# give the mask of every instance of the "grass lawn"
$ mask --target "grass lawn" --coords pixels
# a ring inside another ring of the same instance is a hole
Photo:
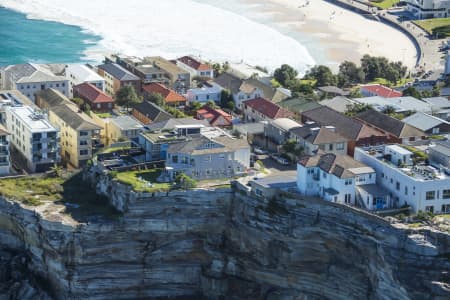
[[[402,86],[408,83],[413,81],[413,79],[409,78],[403,78],[395,84],[392,82],[391,82],[384,78],[376,78],[375,80],[367,84],[379,84],[394,88]]]
[[[126,146],[124,147],[112,147],[105,149],[102,151],[100,152],[103,153],[112,153],[118,151],[131,149],[131,147],[130,146]]]
[[[110,118],[112,117],[111,113],[96,113],[97,116],[101,118]]]
[[[77,220],[85,220],[90,217],[99,216],[109,218],[114,218],[120,215],[108,202],[107,197],[98,196],[95,191],[87,183],[83,181],[81,173],[77,173],[72,176],[68,176],[68,178],[39,176],[34,176],[12,179],[0,179],[0,194],[6,198],[17,201],[30,206],[38,206],[46,202],[53,202],[57,204],[61,204],[65,206],[65,212]]]
[[[140,192],[147,192],[166,191],[170,189],[171,185],[170,183],[157,183],[156,180],[159,175],[160,175],[161,171],[159,168],[154,170],[138,171],[120,172],[116,173],[115,178],[120,182],[132,186],[135,191]],[[151,186],[148,185],[148,182],[151,182]],[[143,180],[138,179],[142,178]]]
[[[377,1],[371,0],[371,4],[382,9],[387,9],[392,7],[401,1],[402,0],[385,0]]]
[[[450,18],[435,18],[433,19],[420,20],[414,21],[414,23],[428,32],[428,33],[433,34],[433,30],[438,28],[440,27],[444,27],[441,33],[449,37],[450,33]]]

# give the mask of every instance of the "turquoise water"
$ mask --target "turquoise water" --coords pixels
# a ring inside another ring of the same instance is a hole
[[[96,44],[100,39],[99,37],[82,32],[80,27],[65,25],[61,23],[27,19],[25,15],[11,10],[0,7],[0,65],[18,64],[28,62],[51,63],[69,63],[80,62],[86,49]]]

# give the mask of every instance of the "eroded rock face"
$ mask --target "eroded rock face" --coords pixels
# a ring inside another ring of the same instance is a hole
[[[204,191],[146,195],[133,193],[128,187],[118,184],[104,176],[89,174],[98,191],[109,196],[114,204],[123,211],[123,217],[113,221],[79,224],[46,218],[39,214],[4,199],[0,199],[0,248],[25,254],[22,268],[41,280],[27,284],[34,290],[25,296],[11,293],[0,286],[0,292],[12,299],[45,299],[40,289],[44,289],[55,299],[156,299],[160,297],[182,297],[179,299],[268,299],[272,300],[311,299],[449,299],[450,239],[448,235],[437,232],[415,232],[397,229],[381,219],[352,209],[320,201],[291,199],[281,195],[279,200],[266,201],[234,194],[229,191]],[[0,273],[0,278],[6,278],[6,273]]]

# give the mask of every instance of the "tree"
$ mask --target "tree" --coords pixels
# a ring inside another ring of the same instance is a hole
[[[71,98],[72,102],[73,102],[80,108],[82,108],[84,104],[84,100],[80,98],[76,98],[76,97],[72,99]]]
[[[116,103],[119,105],[124,106],[128,109],[129,107],[133,105],[141,102],[135,91],[134,87],[129,85],[127,85],[122,87],[117,91],[116,96]]]
[[[417,92],[417,89],[411,86],[409,87],[403,91],[403,96],[410,96],[421,100],[422,96],[418,90]]]
[[[192,111],[196,111],[200,109],[202,106],[202,104],[200,102],[194,101],[190,103],[190,108]]]
[[[344,113],[348,116],[354,116],[358,114],[367,110],[372,109],[372,106],[368,104],[358,103],[353,103],[355,104],[351,104],[347,105],[347,111]]]
[[[286,141],[282,148],[285,153],[287,153],[291,154],[295,156],[299,156],[303,154],[303,148],[299,147],[296,141],[296,140],[291,139]]]
[[[207,106],[213,109],[217,108],[217,106],[215,102],[211,100],[210,100],[206,103],[206,107]]]
[[[196,181],[184,173],[181,173],[175,177],[175,182],[180,188],[185,189],[191,189],[196,187],[197,185],[197,181]]]
[[[233,96],[232,95],[230,90],[224,89],[221,93],[221,98],[220,103],[221,107],[226,107],[230,101],[233,102],[234,102]]]
[[[342,62],[339,67],[338,80],[338,86],[341,87],[348,87],[353,85],[356,84],[364,82],[365,78],[365,74],[361,68],[357,67],[355,63],[347,61]]]
[[[319,87],[322,86],[335,86],[337,83],[337,76],[333,74],[330,68],[326,66],[320,65],[319,66],[315,66],[308,71],[305,76],[304,79],[313,80],[317,81],[315,85]]]
[[[150,93],[146,95],[146,100],[151,102],[161,107],[165,104],[165,100],[163,96],[161,94],[155,93]]]
[[[287,64],[283,64],[280,68],[277,68],[274,72],[274,77],[278,83],[279,82],[282,86],[286,87],[290,87],[287,84],[289,81],[297,79],[298,73],[294,68]]]
[[[386,106],[383,110],[383,113],[387,115],[391,115],[396,113],[396,111],[394,107],[390,105]]]

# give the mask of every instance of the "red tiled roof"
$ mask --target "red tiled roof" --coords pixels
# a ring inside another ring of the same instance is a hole
[[[193,58],[189,56],[183,56],[185,57],[178,58],[178,60],[186,65],[187,65],[196,70],[200,71],[204,71],[211,70],[212,68],[210,65],[202,63]]]
[[[78,85],[74,86],[74,92],[76,92],[80,97],[84,98],[93,103],[111,103],[115,101],[109,96],[95,86],[89,83],[83,83]]]
[[[373,85],[369,85],[361,86],[361,89],[365,90],[373,94],[375,94],[381,97],[388,98],[401,97],[402,93],[400,92],[387,87],[379,84],[375,84]]]
[[[177,102],[185,102],[186,98],[172,90],[159,83],[151,83],[142,87],[145,92],[159,94],[164,98],[166,102],[170,103]]]
[[[226,125],[231,125],[232,116],[224,111],[220,109],[216,109],[212,108],[207,105],[205,105],[197,111],[197,119],[208,119],[211,125],[215,125],[215,123],[219,118],[221,115],[229,124]]]
[[[255,98],[257,99],[253,99],[245,101],[244,100],[244,104],[248,106],[266,116],[271,119],[283,118],[287,118],[295,115],[291,112],[287,110],[268,100],[261,98]]]

